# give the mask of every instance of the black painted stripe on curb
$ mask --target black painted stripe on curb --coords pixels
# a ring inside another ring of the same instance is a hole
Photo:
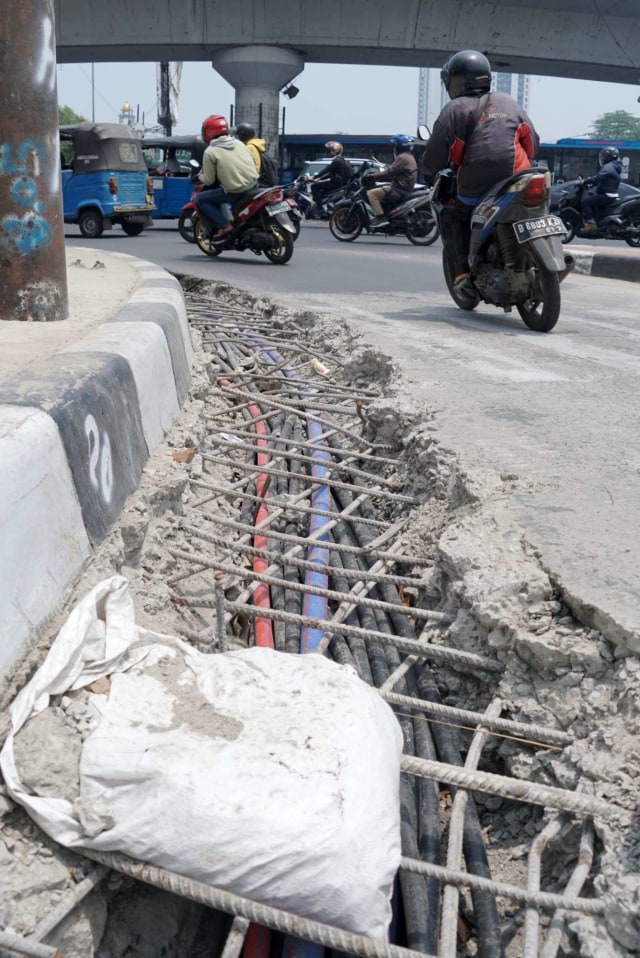
[[[153,322],[161,328],[165,337],[172,365],[178,403],[182,405],[188,393],[191,380],[191,366],[186,351],[180,323],[175,307],[171,303],[163,302],[151,302],[133,300],[122,307],[117,314],[109,319],[107,323],[148,322]]]
[[[122,356],[88,352],[58,354],[34,364],[0,386],[0,403],[36,407],[49,414],[58,426],[88,535],[94,545],[100,543],[117,519],[128,496],[137,489],[143,467],[149,455],[144,436],[136,385],[128,363]]]
[[[619,256],[594,253],[592,258],[591,269],[591,275],[595,277],[623,280],[633,282],[640,282],[640,251],[637,253],[638,259],[632,256]]]

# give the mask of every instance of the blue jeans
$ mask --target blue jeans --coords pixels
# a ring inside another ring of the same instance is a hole
[[[224,203],[229,203],[231,198],[221,186],[213,189],[205,189],[196,197],[196,206],[206,227],[211,229],[213,224],[219,229],[227,225],[228,220],[222,207]]]

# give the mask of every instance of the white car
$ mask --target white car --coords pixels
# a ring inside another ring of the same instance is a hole
[[[333,158],[324,158],[305,162],[299,176],[302,177],[312,177],[319,173],[331,163]],[[351,166],[354,173],[360,168],[362,164],[368,163],[373,164],[378,171],[386,168],[386,164],[381,163],[371,158],[361,158],[345,157]],[[310,185],[307,181],[305,185],[305,192],[310,193]]]

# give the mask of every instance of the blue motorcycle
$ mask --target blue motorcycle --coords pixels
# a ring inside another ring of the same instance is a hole
[[[557,323],[561,307],[560,283],[575,266],[574,258],[565,254],[562,248],[565,227],[560,217],[549,213],[550,175],[545,169],[531,168],[496,184],[480,200],[472,212],[469,260],[470,277],[461,289],[454,289],[454,266],[447,251],[446,235],[447,231],[446,216],[456,194],[454,169],[445,169],[436,174],[432,202],[443,239],[443,267],[446,284],[455,304],[463,310],[474,310],[480,301],[500,307],[508,314],[515,307],[527,327],[537,332],[549,332]]]

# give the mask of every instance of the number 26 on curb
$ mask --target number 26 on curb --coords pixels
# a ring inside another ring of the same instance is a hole
[[[101,495],[105,503],[109,504],[111,500],[113,487],[113,471],[110,438],[105,431],[101,435],[94,417],[90,413],[85,420],[85,432],[88,441],[89,459],[89,477],[92,485]]]

